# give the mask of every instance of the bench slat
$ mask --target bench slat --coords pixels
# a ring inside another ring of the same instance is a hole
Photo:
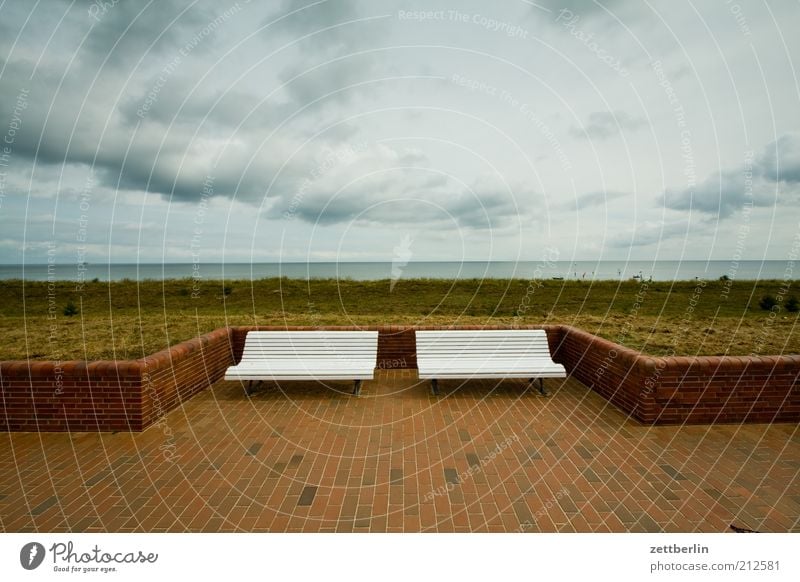
[[[247,334],[242,356],[238,364],[229,368],[225,375],[225,380],[367,380],[373,378],[377,357],[378,331],[314,331],[292,332],[270,331],[262,332],[254,331]]]

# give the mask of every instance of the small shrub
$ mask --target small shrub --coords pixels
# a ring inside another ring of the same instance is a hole
[[[727,275],[722,275],[719,279],[719,281],[724,281],[722,282],[730,281],[730,277]]]
[[[99,283],[99,278],[96,277],[91,280],[92,283]]]
[[[225,296],[229,296],[232,293],[233,289],[231,286],[223,286],[223,293]]]
[[[785,309],[790,312],[795,313],[800,311],[800,303],[796,296],[790,296],[785,303]]]
[[[768,311],[771,310],[776,304],[777,306],[777,301],[774,296],[770,295],[763,295],[759,302],[760,309]]]
[[[69,317],[73,316],[79,313],[79,311],[73,301],[69,301],[63,309],[63,314]]]
[[[190,289],[184,287],[179,290],[179,295],[182,296],[188,296],[190,293]]]

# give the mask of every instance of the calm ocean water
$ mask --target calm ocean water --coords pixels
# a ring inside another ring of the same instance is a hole
[[[738,280],[783,279],[788,267],[787,261],[700,261],[641,261],[513,262],[494,261],[490,262],[411,262],[405,265],[388,262],[242,263],[203,263],[196,273],[191,263],[145,264],[112,264],[0,265],[0,280],[6,279],[88,281],[96,278],[102,281],[127,279],[136,280],[155,280],[198,277],[202,279],[255,279],[283,276],[298,279],[327,278],[361,280],[428,278],[440,279],[507,278],[532,279],[552,279],[617,280],[635,277],[664,281],[678,280],[715,279],[725,275]]]

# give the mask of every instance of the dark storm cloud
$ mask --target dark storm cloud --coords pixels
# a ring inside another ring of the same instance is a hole
[[[285,0],[280,8],[263,20],[264,33],[271,38],[276,37],[285,42],[298,41],[299,48],[304,51],[311,50],[328,54],[346,54],[372,45],[387,34],[386,18],[393,11],[385,4],[370,3],[366,2],[362,5],[352,0],[323,0],[315,2],[308,0]]]
[[[268,195],[275,198],[289,196],[311,164],[301,158],[312,158],[324,142],[353,139],[355,129],[347,124],[335,124],[286,165],[282,161],[319,130],[318,108],[307,109],[293,118],[307,103],[336,88],[370,77],[374,60],[355,57],[307,72],[286,87],[289,102],[277,102],[240,90],[209,84],[197,87],[197,67],[208,67],[204,62],[192,62],[180,51],[220,15],[192,4],[159,2],[147,5],[123,1],[88,13],[93,3],[75,4],[67,17],[76,38],[81,30],[91,30],[87,41],[67,73],[64,63],[45,59],[34,72],[29,61],[9,62],[0,87],[0,112],[8,119],[20,87],[30,87],[22,127],[14,146],[15,155],[37,160],[39,164],[77,164],[94,166],[101,184],[113,188],[154,192],[176,200],[198,200],[207,176],[214,176],[214,194],[258,202]],[[280,22],[285,38],[358,17],[351,2],[323,2]],[[347,32],[334,31],[316,40],[326,51],[363,42],[372,26],[357,30],[351,27]],[[284,80],[296,70],[306,72],[322,54],[318,52],[297,58],[280,75]],[[40,30],[26,30],[28,44],[35,44],[52,32],[40,26]],[[197,51],[213,43],[216,26],[197,46]],[[276,136],[272,131],[289,118],[285,128]],[[238,13],[240,6],[218,8]],[[114,61],[98,68],[107,55]],[[161,69],[175,58],[177,66]],[[144,56],[148,67],[135,64]]]
[[[4,104],[3,115],[15,103],[18,87],[29,87],[26,108],[21,116],[21,129],[15,137],[14,155],[36,160],[38,164],[74,164],[92,166],[97,172],[101,184],[109,187],[153,192],[182,199],[195,199],[201,197],[203,180],[209,175],[217,176],[215,193],[222,195],[237,195],[251,199],[259,197],[273,165],[259,159],[250,169],[244,168],[249,157],[233,147],[226,154],[219,144],[209,153],[205,142],[212,137],[202,133],[195,137],[196,125],[175,124],[170,127],[154,122],[146,122],[136,127],[118,123],[114,103],[102,100],[103,87],[99,86],[88,92],[78,78],[67,79],[59,88],[57,76],[40,68],[33,80],[29,82],[26,69],[15,65],[7,68],[3,79],[11,81],[0,88],[0,102]],[[236,109],[214,109],[217,114]],[[217,165],[216,161],[217,153],[222,154]],[[252,150],[258,152],[258,145],[254,144]]]
[[[461,226],[483,229],[488,228],[497,228],[510,225],[519,221],[526,222],[531,220],[530,211],[543,199],[540,195],[521,185],[512,185],[499,183],[494,180],[479,180],[468,188],[462,191],[459,196],[447,204],[447,210]]]
[[[327,0],[312,4],[304,0],[290,0],[284,2],[280,10],[270,15],[262,24],[265,25],[284,15],[277,27],[271,26],[265,29],[265,33],[277,37],[287,43],[295,41],[300,52],[295,62],[281,70],[278,77],[286,85],[285,89],[290,98],[300,106],[325,96],[325,103],[348,102],[355,94],[354,90],[336,91],[355,84],[371,80],[378,76],[380,55],[372,52],[358,53],[376,47],[376,43],[385,33],[384,14],[374,14],[366,9],[362,12],[355,2],[348,0]],[[356,89],[360,94],[375,89],[363,86]]]
[[[303,42],[307,45],[314,45],[328,49],[351,45],[359,41],[359,36],[349,23],[360,18],[355,3],[349,0],[323,0],[316,2],[305,0],[285,0],[279,9],[267,17],[261,24],[266,25],[280,18],[278,29],[272,27],[266,30],[271,35],[276,33],[289,40],[309,36]]]
[[[376,164],[374,160],[349,162],[350,168],[330,170],[330,174],[316,180],[307,179],[300,181],[291,196],[281,196],[267,211],[267,217],[295,219],[310,223],[328,225],[356,221],[376,223],[412,222],[429,219],[436,214],[434,210],[442,196],[441,190],[433,191],[447,182],[439,175],[402,168],[390,168],[391,160],[378,160],[376,165],[390,165],[385,171],[363,176],[357,166]],[[440,214],[435,220],[443,219]]]
[[[335,56],[342,51],[359,50],[374,41],[378,29],[372,24],[340,24],[361,18],[353,2],[330,1],[314,5],[283,20],[280,29],[284,41],[333,26],[302,45],[318,47],[314,54],[301,54],[278,74],[278,83],[301,74],[284,88],[290,100],[276,105],[241,90],[195,87],[196,79],[182,66],[170,71],[152,107],[141,109],[160,72],[139,73],[138,79],[122,88],[130,72],[122,61],[135,63],[141,55],[162,55],[154,64],[160,69],[196,29],[215,17],[201,9],[182,14],[175,25],[167,26],[183,8],[174,4],[162,5],[160,13],[121,2],[96,15],[85,57],[64,79],[62,64],[44,61],[35,74],[21,134],[14,153],[44,164],[77,164],[93,167],[101,187],[156,193],[177,202],[198,200],[210,188],[214,196],[226,196],[259,204],[268,198],[275,201],[265,204],[267,216],[280,217],[290,208],[293,216],[304,222],[334,224],[357,220],[372,224],[425,223],[474,228],[503,227],[524,216],[534,195],[520,186],[515,194],[504,185],[479,180],[467,188],[450,183],[441,175],[409,170],[407,166],[424,166],[427,161],[422,152],[371,146],[322,176],[314,177],[330,143],[354,137],[352,128],[342,123],[305,146],[307,135],[320,129],[310,111],[303,111],[301,125],[264,141],[278,125],[308,103],[336,89],[373,78],[378,63],[373,55]],[[7,71],[0,94],[4,105],[13,101],[16,86],[22,86],[31,75],[27,63],[14,63]],[[90,76],[97,72],[97,61],[110,54],[118,63],[107,69],[93,88]],[[284,6],[284,14],[303,5],[291,1]],[[349,95],[330,99],[334,103],[347,102]],[[89,16],[73,9],[70,18]],[[331,64],[313,67],[332,58]]]
[[[214,13],[195,2],[188,3],[171,0],[159,0],[146,3],[123,1],[117,3],[90,1],[74,4],[70,17],[87,21],[92,28],[83,54],[100,62],[108,57],[109,65],[118,66],[124,63],[133,63],[142,57],[148,59],[187,41],[197,29],[214,20]]]
[[[590,139],[605,139],[618,134],[626,130],[635,130],[644,126],[648,123],[642,118],[632,116],[622,111],[616,111],[608,112],[600,111],[590,113],[587,121],[582,127],[573,126],[569,132],[575,137],[584,137]]]
[[[211,93],[196,90],[192,91],[195,82],[189,79],[173,78],[169,80],[170,90],[160,93],[156,104],[146,112],[146,122],[157,123],[168,126],[177,125],[190,125],[194,127],[203,124],[210,124],[220,128],[234,129],[246,122],[238,131],[247,131],[250,127],[265,128],[272,128],[288,114],[288,109],[285,105],[267,101],[255,95],[235,90],[217,90]],[[140,115],[142,104],[147,102],[147,89],[125,99],[119,106],[119,111],[127,125],[134,127],[143,121]],[[146,86],[151,87],[155,85],[155,76]]]
[[[6,119],[10,117],[18,95],[23,89],[28,91],[27,106],[21,118],[21,129],[15,139],[14,148],[15,155],[36,158],[45,163],[58,163],[69,160],[68,149],[78,162],[83,163],[92,155],[91,140],[76,139],[70,144],[73,131],[77,131],[77,137],[97,137],[101,131],[103,119],[94,114],[92,101],[84,108],[81,104],[88,95],[83,76],[75,75],[62,80],[63,72],[58,68],[42,64],[34,71],[30,62],[24,61],[7,63],[0,86],[0,114]]]
[[[7,63],[0,88],[0,113],[7,118],[22,87],[30,91],[14,147],[14,155],[30,158],[45,164],[77,164],[94,165],[103,184],[138,190],[147,190],[180,197],[199,196],[198,186],[210,170],[187,176],[182,171],[182,156],[195,154],[200,145],[192,139],[199,118],[229,125],[245,107],[254,108],[254,100],[235,92],[224,97],[218,107],[210,108],[212,101],[199,98],[186,108],[187,121],[196,122],[190,127],[163,127],[173,121],[168,115],[176,112],[184,93],[176,77],[171,91],[164,91],[164,108],[153,110],[153,118],[136,129],[135,110],[138,97],[131,98],[131,87],[151,86],[135,82],[132,76],[138,72],[122,62],[134,63],[144,56],[146,60],[170,48],[176,52],[201,29],[217,18],[213,13],[192,5],[188,10],[183,3],[158,2],[145,5],[131,2],[107,3],[104,9],[92,14],[88,9],[98,5],[87,2],[74,5],[65,22],[71,22],[73,31],[80,31],[82,26],[92,27],[87,42],[77,54],[79,58],[67,66],[56,59],[42,61],[35,70],[29,61],[21,59]],[[232,194],[236,189],[242,164],[235,164],[228,172],[220,171],[219,193]],[[25,28],[26,44],[33,45],[42,42],[42,29]],[[250,172],[243,174],[244,193],[253,194]],[[116,62],[100,69],[98,61],[110,55]],[[202,42],[211,42],[209,34]]]
[[[753,78],[749,47],[736,32],[737,21],[731,11],[671,4],[541,0],[550,13],[519,3],[460,2],[443,8],[444,20],[401,21],[397,11],[436,9],[421,0],[386,1],[304,0],[259,3],[240,0],[181,2],[7,0],[0,9],[0,123],[12,121],[19,94],[25,90],[26,106],[18,117],[3,206],[4,215],[24,226],[27,200],[40,216],[73,210],[87,174],[94,172],[97,190],[92,212],[121,199],[133,209],[140,200],[160,212],[165,208],[190,221],[209,181],[218,207],[236,207],[231,229],[241,229],[247,218],[270,219],[270,232],[289,211],[300,234],[309,222],[331,225],[326,244],[335,249],[335,236],[353,220],[372,229],[364,236],[379,238],[391,225],[402,224],[452,235],[452,228],[500,229],[504,237],[522,223],[534,245],[543,230],[529,227],[547,212],[559,213],[558,245],[580,244],[593,253],[596,241],[613,238],[619,250],[687,236],[689,209],[696,210],[688,236],[706,240],[696,223],[708,230],[748,202],[769,207],[778,201],[781,218],[795,210],[800,189],[800,139],[767,134],[771,123],[788,131],[797,129],[790,98],[796,88],[789,73],[779,75],[796,46],[757,11],[747,15],[769,78],[768,88],[744,81]],[[599,58],[601,48],[622,59],[663,58],[666,71],[694,71],[683,79],[670,75],[686,111],[693,111],[694,150],[699,162],[722,159],[718,175],[701,174],[695,187],[687,189],[680,158],[656,159],[671,148],[676,118],[654,81],[652,67],[630,68],[630,82]],[[504,130],[536,161],[561,143],[572,152],[574,174],[555,164],[539,163],[534,176],[502,139],[480,131],[465,117],[461,124],[417,112],[449,108]],[[457,72],[498,88],[498,94],[456,95],[405,79],[401,85],[378,80],[419,75],[448,78]],[[539,52],[538,40],[506,37],[447,16],[450,8],[527,28],[564,59]],[[746,120],[753,145],[752,194],[748,189],[737,151],[739,119]],[[500,99],[500,88],[536,106],[543,117],[520,122],[521,109]],[[635,173],[613,181],[623,192],[602,190],[612,160],[624,160]],[[643,109],[630,106],[639,91],[657,140],[640,139],[628,150],[618,137],[649,132]],[[319,167],[329,154],[349,147],[359,149],[356,156],[320,174]],[[708,49],[709,33],[718,39],[733,74],[726,76]],[[537,75],[563,104],[541,97],[540,82],[500,63],[502,58]],[[606,165],[590,154],[589,138],[609,154]],[[724,120],[723,149],[711,138],[715,121]],[[521,182],[475,180],[495,170]],[[571,197],[546,200],[533,190],[571,192]],[[777,21],[788,29],[794,12],[776,8]],[[180,52],[207,27],[209,31],[187,57]],[[213,31],[208,26],[237,5],[240,10]],[[606,220],[568,220],[579,212],[606,215]],[[731,99],[730,77],[743,92],[742,99]],[[598,89],[613,105],[599,112]],[[417,152],[382,147],[402,143],[421,149]],[[478,162],[457,148],[472,149],[487,162]],[[754,213],[762,233],[773,227]],[[715,105],[713,119],[703,114],[709,101]],[[636,34],[623,34],[616,16]],[[665,27],[667,23],[680,33],[680,43]],[[701,10],[709,28],[699,26]],[[766,88],[780,98],[765,99]],[[557,21],[561,9],[573,13]],[[662,179],[674,186],[663,192]]]

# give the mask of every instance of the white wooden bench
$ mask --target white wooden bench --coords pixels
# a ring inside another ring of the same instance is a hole
[[[532,384],[535,379],[539,379],[541,394],[546,395],[543,378],[566,378],[565,366],[552,362],[545,330],[444,330],[439,331],[416,331],[416,347],[419,378],[431,380],[433,395],[438,394],[438,379],[491,378],[497,379],[510,378],[527,378]]]
[[[242,357],[239,363],[226,371],[224,379],[249,382],[247,393],[251,393],[252,383],[260,381],[303,380],[353,380],[355,384],[353,394],[359,395],[362,380],[373,379],[377,356],[378,331],[252,331],[247,333]]]

